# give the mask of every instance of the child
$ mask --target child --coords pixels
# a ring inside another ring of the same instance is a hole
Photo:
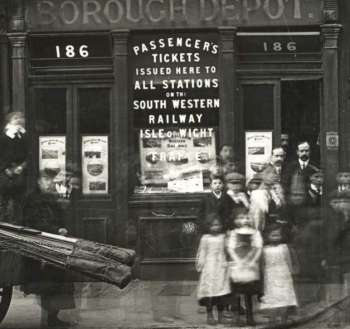
[[[197,271],[201,273],[199,281],[197,294],[200,306],[206,306],[207,316],[207,322],[210,326],[216,324],[213,313],[213,306],[215,305],[218,311],[218,320],[219,324],[224,322],[222,314],[224,307],[224,296],[228,296],[230,293],[230,289],[225,250],[225,235],[223,232],[223,226],[220,217],[216,214],[210,214],[207,220],[209,233],[202,236],[197,254],[196,267]]]
[[[242,207],[249,208],[249,200],[247,195],[244,190],[245,188],[245,177],[242,175],[236,172],[231,172],[225,176],[226,187],[227,193],[231,198],[237,207]]]
[[[204,217],[207,218],[209,214],[216,213],[220,216],[220,218],[224,220],[224,230],[228,228],[228,223],[232,210],[234,206],[234,203],[230,196],[225,192],[224,188],[225,186],[223,177],[219,175],[211,175],[211,182],[210,187],[212,192],[205,198],[204,203],[205,212]]]
[[[248,215],[248,210],[244,208],[235,210],[234,223],[235,228],[228,234],[227,243],[227,251],[232,261],[230,268],[231,289],[233,293],[244,295],[245,301],[247,325],[254,325],[254,322],[252,306],[252,296],[261,294],[260,273],[260,261],[263,245],[262,238],[260,232],[252,227],[252,222]]]
[[[265,233],[265,245],[263,249],[264,267],[264,295],[261,300],[260,309],[272,309],[276,311],[274,315],[273,321],[276,320],[277,315],[280,315],[283,323],[287,321],[288,314],[292,307],[296,307],[298,305],[294,288],[292,276],[292,265],[290,253],[287,244],[283,243],[284,238],[281,226],[276,224],[277,225],[271,225]]]

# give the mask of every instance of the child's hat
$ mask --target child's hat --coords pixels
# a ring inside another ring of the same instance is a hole
[[[244,183],[245,179],[245,176],[237,172],[231,172],[227,174],[226,173],[225,179],[226,183]]]
[[[322,185],[324,180],[324,176],[322,172],[320,171],[317,172],[311,175],[310,180],[311,183],[314,184],[318,185]],[[349,177],[350,179],[350,176]],[[350,181],[349,182],[350,184]]]

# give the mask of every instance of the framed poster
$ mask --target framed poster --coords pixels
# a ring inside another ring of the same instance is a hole
[[[273,139],[273,135],[272,131],[245,131],[245,160],[246,180],[249,181],[256,173],[260,172],[269,161],[270,155],[271,157]]]
[[[177,129],[165,130],[159,131],[151,138],[144,137],[140,134],[139,140],[140,146],[141,180],[143,185],[167,185],[170,190],[177,192],[184,192],[203,191],[203,182],[202,175],[203,171],[209,170],[216,162],[216,150],[215,133],[210,129],[211,133],[195,134],[186,130]]]
[[[109,177],[108,152],[108,136],[104,135],[98,136],[82,136],[82,190],[83,194],[108,194],[109,187],[108,184]]]
[[[66,136],[39,136],[39,171],[45,170],[52,172],[53,176],[57,176],[60,173],[64,173],[66,169]]]

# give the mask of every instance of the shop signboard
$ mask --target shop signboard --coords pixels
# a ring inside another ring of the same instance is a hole
[[[39,171],[46,171],[52,174],[53,177],[57,177],[61,173],[65,173],[66,165],[66,136],[39,136]]]
[[[109,172],[108,157],[108,136],[104,136],[82,136],[82,176],[83,180],[82,185],[82,190],[83,194],[108,194],[108,176]]]
[[[273,136],[272,131],[245,131],[245,141],[246,177],[248,182],[255,174],[260,172],[268,162],[271,155],[272,149]]]
[[[207,28],[221,26],[290,26],[320,25],[323,20],[323,1],[319,0],[180,0],[58,0],[34,0],[25,2],[27,15],[26,24],[31,31],[41,31],[54,30],[58,31],[87,30],[141,29],[168,28]]]
[[[287,54],[310,53],[321,53],[321,48],[320,31],[306,31],[304,32],[241,32],[237,33],[237,45],[239,54],[263,54],[276,55]]]
[[[31,64],[33,67],[40,66],[82,65],[93,64],[97,61],[100,63],[106,62],[111,63],[112,54],[111,45],[111,39],[109,34],[98,32],[94,33],[63,33],[58,35],[54,33],[36,34],[31,34],[29,37],[29,44]]]

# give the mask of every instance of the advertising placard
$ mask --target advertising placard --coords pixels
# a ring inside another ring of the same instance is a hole
[[[209,136],[201,137],[200,134],[193,136],[188,135],[186,129],[182,130],[179,128],[175,137],[173,129],[167,138],[166,130],[163,137],[159,138],[140,138],[141,174],[142,179],[142,184],[146,185],[151,184],[168,184],[168,189],[179,192],[185,191],[189,192],[194,191],[203,191],[203,171],[208,170],[216,163],[215,140],[215,134],[213,133]]]
[[[39,169],[40,171],[44,170],[52,172],[53,176],[57,176],[60,172],[64,173],[66,168],[66,136],[39,136]]]
[[[263,168],[268,162],[271,155],[273,138],[272,131],[245,131],[245,142],[246,178],[248,182],[256,173],[260,172]]]
[[[108,159],[108,136],[82,136],[82,190],[83,194],[108,194],[108,176],[109,172]]]

